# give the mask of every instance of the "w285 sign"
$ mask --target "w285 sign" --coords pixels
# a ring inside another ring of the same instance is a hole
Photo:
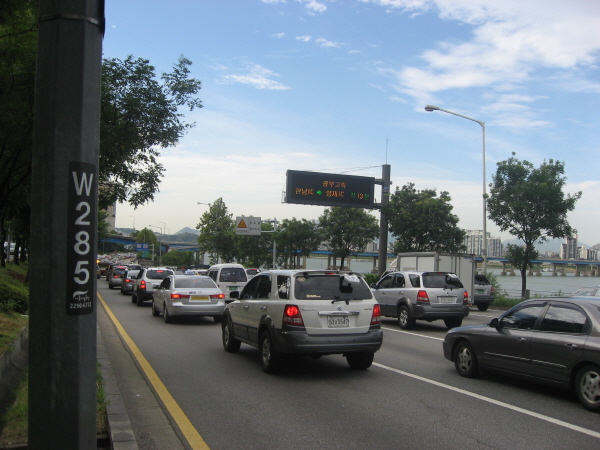
[[[96,256],[95,252],[97,205],[96,168],[94,164],[79,162],[70,162],[69,167],[68,184],[67,266],[66,314],[73,315],[91,314],[94,309],[94,286],[96,274]]]

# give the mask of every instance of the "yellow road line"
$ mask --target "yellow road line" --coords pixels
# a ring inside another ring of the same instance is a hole
[[[190,446],[194,450],[209,450],[208,446],[197,431],[183,411],[176,402],[151,366],[132,339],[128,335],[101,295],[96,293],[103,307],[126,344],[137,361],[151,384],[157,393],[186,439]]]

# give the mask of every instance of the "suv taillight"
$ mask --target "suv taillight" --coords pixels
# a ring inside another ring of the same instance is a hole
[[[375,304],[373,308],[373,312],[370,325],[380,325],[381,323],[381,317],[380,306],[379,304]]]
[[[426,303],[430,303],[427,292],[424,290],[419,290],[417,296],[417,302]]]
[[[469,304],[468,303],[468,292],[466,289],[464,292],[463,301],[463,305]]]
[[[146,284],[145,280],[141,280],[140,283],[140,289],[146,290]]]
[[[495,290],[493,286],[492,286],[490,291],[491,295],[492,293],[493,295]]]
[[[304,326],[304,324],[300,310],[297,306],[293,305],[287,305],[284,310],[283,321],[284,324],[295,326]]]

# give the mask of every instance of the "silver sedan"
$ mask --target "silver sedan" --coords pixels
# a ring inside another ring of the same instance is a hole
[[[164,279],[158,288],[154,291],[152,305],[152,315],[156,317],[162,314],[166,323],[172,322],[176,316],[212,316],[215,322],[220,322],[225,306],[225,296],[212,279],[206,276],[172,275]]]

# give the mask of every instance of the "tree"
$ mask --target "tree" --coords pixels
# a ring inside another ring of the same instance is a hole
[[[435,189],[416,190],[413,183],[409,183],[397,189],[384,209],[390,225],[390,231],[396,238],[394,248],[397,253],[430,251],[445,252],[458,252],[464,250],[464,243],[465,231],[457,226],[459,220],[457,216],[452,213],[453,207],[450,203],[451,198],[448,192],[442,191],[438,197]]]
[[[144,228],[137,233],[136,239],[136,243],[143,243],[151,245],[153,250],[152,251],[153,255],[159,254],[160,251],[159,242],[154,232],[148,228]]]
[[[287,261],[291,261],[291,267],[296,267],[300,265],[297,259],[303,256],[308,257],[313,251],[317,250],[323,241],[318,223],[304,219],[299,220],[295,218],[283,220],[279,229],[276,234],[277,249],[279,256],[284,262],[285,267],[288,267]]]
[[[487,202],[488,217],[497,224],[502,232],[507,231],[524,242],[525,248],[514,252],[520,262],[519,267],[521,271],[521,296],[525,299],[526,289],[526,273],[531,261],[538,256],[534,248],[536,242],[544,242],[552,238],[568,238],[577,232],[567,222],[567,213],[575,208],[575,204],[581,196],[581,192],[564,195],[563,190],[566,180],[564,173],[564,163],[550,159],[542,163],[539,168],[535,168],[531,162],[518,160],[514,155],[508,159],[497,163],[497,172],[493,175]]]
[[[31,153],[33,138],[33,109],[35,93],[35,76],[37,41],[37,2],[33,0],[0,2],[0,222],[8,221],[29,205],[29,188],[31,172]],[[3,232],[0,238],[4,243],[6,236]],[[6,226],[2,222],[0,229],[4,230]],[[24,239],[29,238],[28,230]]]
[[[272,264],[273,231],[273,225],[268,222],[261,222],[261,231],[268,231],[258,236],[245,236],[243,235],[235,236],[235,244],[237,251],[237,258],[240,263],[248,267],[258,268],[263,267],[271,268]]]
[[[116,58],[104,59],[102,70],[99,177],[99,206],[105,208],[116,201],[127,202],[136,207],[152,199],[165,169],[157,160],[160,155],[158,147],[164,148],[175,145],[188,129],[195,125],[184,123],[182,114],[177,111],[180,106],[186,106],[191,110],[202,107],[200,100],[194,97],[201,88],[201,81],[189,77],[191,61],[181,56],[175,65],[172,73],[162,73],[162,84],[155,79],[154,67],[146,59],[129,57],[123,61]]]
[[[234,228],[235,224],[222,198],[218,198],[213,204],[209,205],[209,210],[202,215],[196,229],[201,230],[198,238],[199,250],[203,253],[209,253],[211,263],[215,263],[220,256],[227,262],[233,261],[235,254],[235,248],[234,244],[235,234]]]
[[[359,208],[332,207],[325,210],[319,219],[319,224],[323,239],[325,240],[330,251],[336,256],[341,257],[340,267],[344,268],[344,261],[351,253],[364,251],[367,244],[379,235],[379,226],[376,218]]]

